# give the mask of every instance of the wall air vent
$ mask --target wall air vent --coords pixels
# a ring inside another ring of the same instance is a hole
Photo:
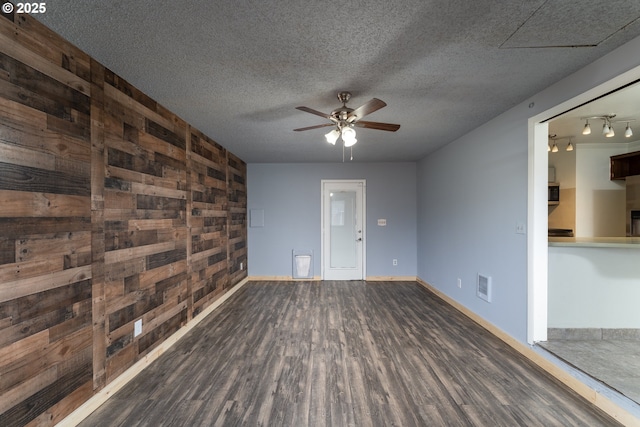
[[[477,281],[477,296],[482,299],[488,302],[491,302],[492,294],[491,277],[482,275],[483,274],[478,274]]]

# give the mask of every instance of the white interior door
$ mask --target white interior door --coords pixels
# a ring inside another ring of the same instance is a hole
[[[365,276],[365,180],[349,181],[336,181],[322,180],[322,250],[323,280],[363,280]]]

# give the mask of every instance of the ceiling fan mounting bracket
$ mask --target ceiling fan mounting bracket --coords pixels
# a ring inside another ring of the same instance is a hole
[[[349,101],[351,97],[351,93],[347,91],[342,91],[337,94],[339,101],[343,103],[343,106],[345,106],[348,101]]]

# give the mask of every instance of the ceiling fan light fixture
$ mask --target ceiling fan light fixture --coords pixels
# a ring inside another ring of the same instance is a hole
[[[325,133],[325,137],[328,143],[334,145],[335,145],[336,142],[340,135],[340,133],[338,129],[333,129],[333,130],[326,134]]]
[[[342,129],[342,138],[346,147],[348,147],[352,146],[357,142],[356,137],[356,133],[354,129],[350,127],[346,127]]]
[[[354,126],[365,128],[395,132],[401,127],[397,124],[367,121],[360,121],[361,118],[382,108],[387,105],[384,101],[374,98],[354,110],[346,105],[351,96],[351,92],[338,92],[338,99],[342,102],[343,106],[334,110],[328,114],[303,106],[296,107],[298,110],[328,119],[332,123],[328,123],[294,129],[294,131],[305,131],[330,126],[334,129],[324,135],[326,140],[330,144],[335,145],[338,139],[342,138],[343,144],[343,162],[344,160],[344,148],[349,148],[357,143],[356,132],[353,128]]]
[[[348,148],[351,147],[357,143],[357,139],[355,138],[352,139],[344,140],[344,146]]]

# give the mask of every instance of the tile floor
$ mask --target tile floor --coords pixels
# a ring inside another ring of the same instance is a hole
[[[640,404],[640,340],[609,340],[605,339],[593,340],[578,340],[574,339],[566,340],[558,339],[537,343],[543,348],[584,372]]]

